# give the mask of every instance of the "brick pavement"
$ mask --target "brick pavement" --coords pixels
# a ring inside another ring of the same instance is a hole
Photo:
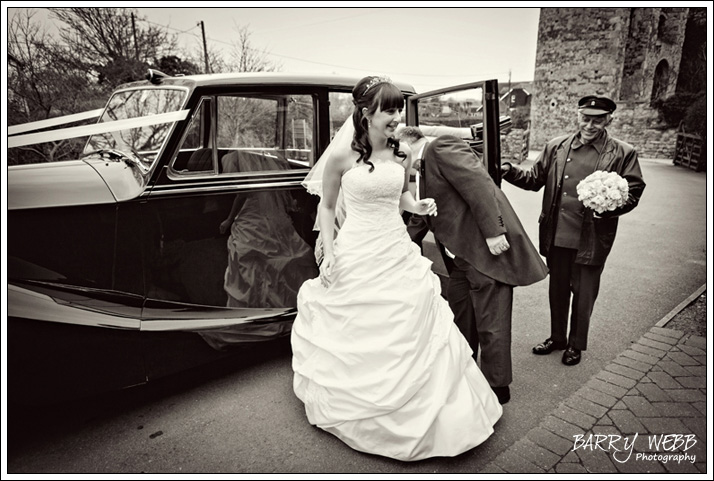
[[[616,474],[641,473],[667,473],[698,474],[707,472],[707,394],[707,339],[667,328],[661,321],[567,399],[521,439],[498,456],[480,472],[485,473],[608,473]]]

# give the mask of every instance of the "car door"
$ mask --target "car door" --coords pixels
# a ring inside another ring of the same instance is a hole
[[[313,253],[315,238],[313,229],[317,199],[307,193],[300,183],[314,162],[318,132],[317,95],[304,87],[272,89],[253,85],[252,88],[200,92],[192,116],[151,191],[144,206],[146,263],[146,301],[142,314],[142,331],[157,333],[183,333],[216,351],[222,351],[236,345],[280,337],[288,334],[296,311],[297,290],[305,280],[316,277],[318,272]]]
[[[500,161],[500,118],[497,80],[491,79],[435,90],[408,97],[407,124],[418,126],[429,139],[446,134],[454,135],[465,140],[482,159],[486,168],[496,184],[500,186],[501,182]]]

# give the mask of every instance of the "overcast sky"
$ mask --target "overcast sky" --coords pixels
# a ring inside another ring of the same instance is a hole
[[[418,92],[489,78],[498,78],[500,83],[532,80],[534,71],[539,13],[539,8],[459,8],[455,7],[425,8],[385,7],[405,2],[340,2],[341,5],[377,5],[381,8],[285,8],[281,7],[243,8],[224,8],[227,4],[279,6],[281,2],[203,2],[204,8],[138,8],[139,14],[151,23],[168,27],[170,32],[176,34],[183,45],[194,50],[202,48],[200,20],[204,24],[207,40],[214,48],[230,49],[231,43],[237,36],[236,26],[248,26],[253,47],[268,52],[270,60],[281,64],[281,72],[337,73],[357,76],[375,74],[381,74],[410,82]],[[43,7],[52,4],[31,4],[38,11],[36,17],[50,21]],[[122,6],[116,3],[91,2],[91,6]],[[449,5],[469,5],[477,2],[440,2]],[[22,2],[5,2],[12,7],[31,6]],[[144,2],[140,5],[166,5],[162,3]],[[302,5],[316,5],[313,1]]]

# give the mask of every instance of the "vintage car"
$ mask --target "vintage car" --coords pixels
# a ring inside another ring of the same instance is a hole
[[[145,80],[122,85],[114,91],[104,109],[65,119],[98,116],[96,124],[57,129],[63,118],[9,127],[9,148],[73,137],[88,137],[79,160],[8,167],[7,275],[8,279],[7,364],[9,401],[51,401],[137,385],[227,355],[243,346],[288,336],[296,311],[296,293],[303,282],[318,275],[314,254],[317,197],[307,193],[300,183],[352,110],[351,89],[359,79],[333,76],[304,76],[269,73],[219,74],[171,77],[152,70]],[[499,117],[495,79],[417,95],[411,85],[396,82],[407,98],[405,124],[422,124],[426,134],[457,133],[481,153],[495,181],[500,182]]]

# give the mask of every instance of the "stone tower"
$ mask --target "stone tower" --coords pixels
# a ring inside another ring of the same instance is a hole
[[[642,157],[673,158],[676,132],[658,127],[658,112],[650,106],[656,98],[666,98],[675,92],[689,8],[542,8],[540,14],[531,117],[532,122],[531,143],[533,148],[540,149],[551,138],[576,131],[576,107],[578,99],[589,94],[604,95],[613,99],[618,105],[613,122],[607,129],[610,134],[635,146]]]

